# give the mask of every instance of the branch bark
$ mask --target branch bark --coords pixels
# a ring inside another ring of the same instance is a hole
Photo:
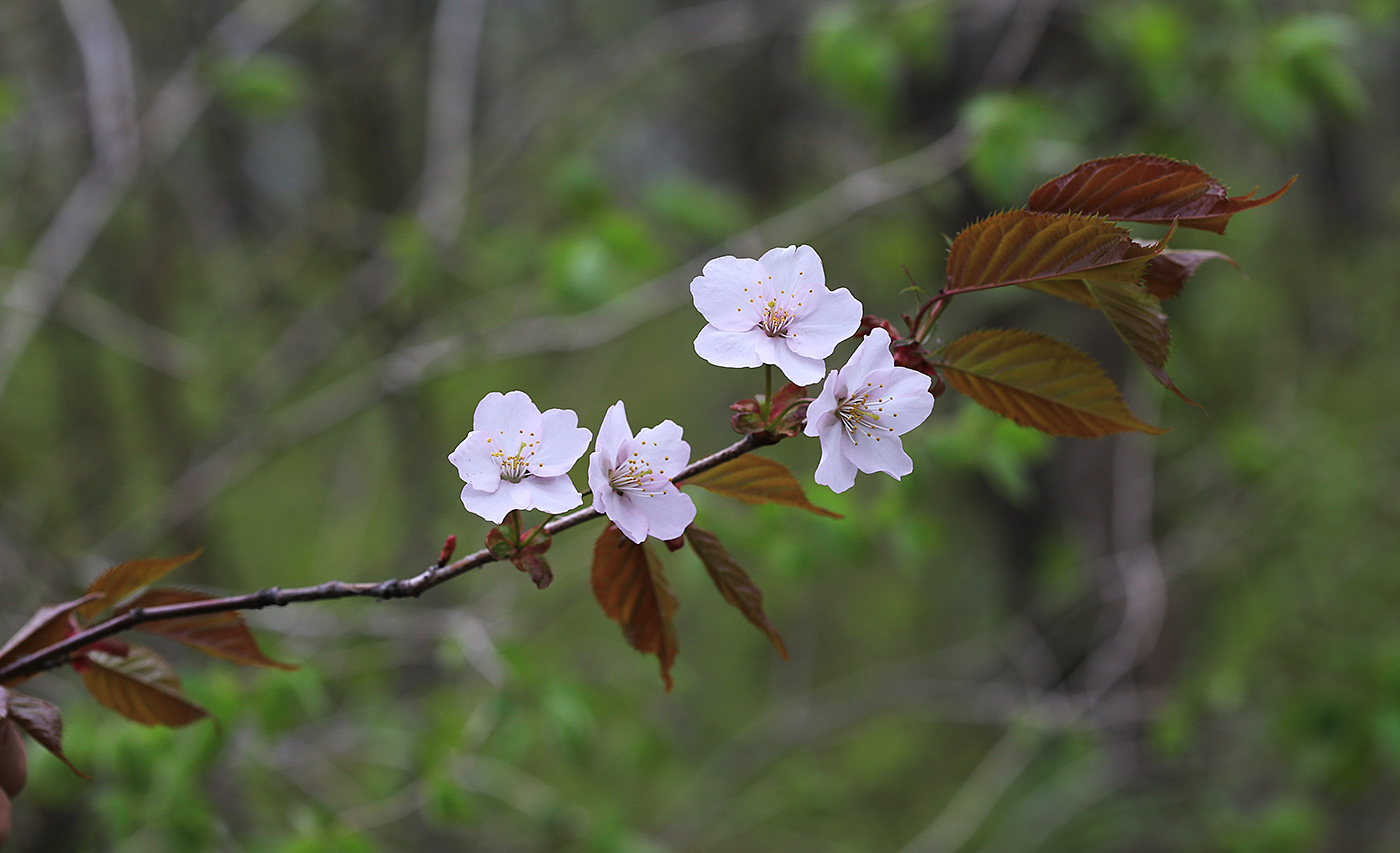
[[[148,608],[134,608],[76,633],[57,643],[0,667],[0,683],[61,666],[76,652],[96,642],[142,624],[162,620],[232,611],[255,610],[304,602],[332,600],[353,597],[366,597],[384,600],[419,596],[442,583],[498,560],[489,550],[484,548],[446,565],[434,565],[414,576],[374,582],[348,583],[334,579],[315,586],[286,589],[273,587],[246,594],[202,601]],[[750,434],[738,441],[689,465],[672,481],[678,483],[763,446],[762,442]],[[545,524],[545,530],[550,536],[602,516],[591,507],[578,510]]]

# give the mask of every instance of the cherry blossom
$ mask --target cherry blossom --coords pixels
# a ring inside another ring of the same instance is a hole
[[[465,483],[461,496],[466,509],[494,523],[500,523],[512,509],[539,509],[553,514],[577,507],[582,499],[567,474],[587,449],[592,432],[579,426],[575,411],[551,409],[541,413],[525,392],[513,391],[506,394],[491,392],[479,402],[474,414],[473,429],[449,456]]]
[[[681,536],[697,513],[692,500],[670,481],[689,463],[690,447],[682,438],[682,428],[667,419],[654,427],[641,429],[634,438],[628,422],[623,402],[619,401],[609,408],[599,429],[595,449],[590,457],[588,479],[594,495],[593,508],[607,516],[626,537],[640,545],[649,534],[665,541]]]
[[[914,370],[895,366],[890,347],[893,339],[885,329],[875,328],[868,334],[842,369],[831,371],[819,395],[808,407],[805,434],[820,438],[821,458],[813,479],[839,493],[852,487],[857,471],[866,473],[885,472],[898,479],[913,470],[912,460],[903,450],[900,436],[922,423],[932,411],[935,398],[929,393],[930,377]]]
[[[763,364],[775,364],[793,384],[806,385],[820,381],[825,370],[824,358],[858,329],[863,310],[859,301],[845,287],[832,292],[826,286],[820,257],[809,245],[772,249],[757,260],[727,256],[710,260],[690,285],[695,306],[708,322],[693,342],[698,355],[715,365],[725,367],[756,367]]]

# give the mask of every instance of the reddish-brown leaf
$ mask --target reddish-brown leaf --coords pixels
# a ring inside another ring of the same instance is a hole
[[[1172,298],[1178,295],[1185,283],[1196,271],[1201,264],[1212,259],[1223,260],[1238,268],[1233,259],[1222,253],[1209,250],[1166,250],[1149,262],[1144,272],[1143,284],[1151,295],[1160,300]]]
[[[947,265],[947,293],[1064,279],[1089,279],[1137,282],[1148,260],[1160,252],[1166,241],[1147,247],[1132,240],[1130,233],[1099,217],[1032,212],[1018,209],[996,214],[965,228],[951,243]]]
[[[212,656],[243,665],[253,665],[295,670],[297,666],[273,660],[265,656],[239,613],[229,611],[148,622],[136,626],[140,630],[180,642]],[[150,608],[210,600],[215,597],[198,591],[173,588],[152,588],[118,610],[119,615],[135,608]]]
[[[1115,386],[1093,360],[1068,345],[1039,334],[1017,330],[979,330],[955,340],[945,348],[945,361],[938,364],[951,385],[983,406],[1022,425],[1054,435],[1089,438],[1127,431],[1136,431],[1156,435],[1166,431],[1138,420],[1129,410]]]
[[[647,545],[634,543],[609,523],[595,543],[591,579],[594,595],[606,615],[621,626],[627,642],[638,651],[657,656],[666,691],[672,690],[673,682],[670,673],[679,647],[672,620],[679,605],[670,589],[658,557]]]
[[[1145,365],[1154,377],[1165,387],[1187,402],[1197,405],[1177,388],[1166,372],[1165,365],[1169,355],[1170,333],[1166,314],[1162,311],[1160,301],[1138,284],[1111,282],[1088,282],[1087,287],[1095,299],[1098,306],[1130,349]]]
[[[1020,285],[1025,288],[1053,295],[1092,309],[1097,308],[1093,295],[1089,292],[1085,280],[1068,280],[1061,280],[1029,282]]]
[[[92,594],[58,605],[41,607],[0,650],[0,667],[46,648],[64,639],[69,633],[68,615],[85,604],[98,598]],[[7,680],[5,685],[15,685],[33,677],[29,675]]]
[[[685,532],[685,537],[700,559],[725,600],[737,609],[756,627],[766,635],[785,661],[789,658],[781,636],[764,612],[762,607],[763,593],[723,546],[715,534],[691,525]]]
[[[840,519],[840,515],[812,504],[790,470],[778,462],[751,454],[747,454],[686,479],[683,484],[698,486],[712,492],[752,505],[774,503],[804,509],[822,516]]]
[[[0,713],[0,720],[6,716],[43,747],[58,758],[77,775],[85,779],[92,779],[77,769],[65,756],[61,746],[63,726],[59,709],[48,702],[29,696],[0,688],[0,702],[4,703],[4,713]]]
[[[1272,202],[1289,189],[1296,178],[1292,178],[1276,192],[1258,199],[1253,198],[1254,192],[1230,198],[1224,185],[1200,168],[1189,163],[1148,155],[1131,155],[1095,160],[1082,164],[1070,172],[1045,183],[1030,195],[1029,210],[1050,213],[1074,213],[1103,216],[1111,220],[1166,224],[1175,221],[1181,226],[1223,234],[1231,216],[1239,212]]]
[[[97,651],[90,652],[87,657],[92,665],[83,669],[81,673],[85,686],[98,702],[132,720],[145,725],[182,726],[206,717],[207,711],[184,696],[177,676],[170,664],[151,649],[132,645],[128,656],[120,657]]]
[[[199,556],[203,549],[198,549],[188,554],[170,559],[141,559],[129,561],[109,568],[90,585],[88,592],[104,595],[102,599],[89,602],[79,609],[79,615],[85,619],[89,619],[109,607],[116,605],[128,595],[154,582],[175,569]]]

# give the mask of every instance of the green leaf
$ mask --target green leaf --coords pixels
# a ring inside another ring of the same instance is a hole
[[[596,541],[591,576],[591,586],[596,599],[608,617],[619,624],[628,643],[639,652],[657,655],[667,693],[674,687],[670,672],[679,648],[673,622],[678,603],[671,591],[659,559],[647,545],[633,543],[610,523]]]
[[[750,453],[685,479],[684,484],[698,486],[714,493],[752,505],[774,503],[804,509],[822,516],[839,519],[843,516],[812,504],[790,470],[778,462]]]
[[[724,599],[742,613],[750,622],[767,636],[784,660],[789,659],[782,637],[764,613],[762,605],[763,596],[761,591],[723,546],[715,534],[691,525],[685,531],[686,539],[699,557]]]
[[[1021,330],[980,330],[953,341],[944,352],[945,361],[938,364],[949,384],[981,405],[1024,426],[1059,436],[1093,438],[1129,430],[1155,435],[1166,431],[1140,421],[1129,411],[1118,390],[1094,361],[1074,348],[1046,336]]]
[[[1165,241],[1147,247],[1132,240],[1130,233],[1096,216],[1035,213],[1023,209],[999,213],[965,228],[952,242],[947,263],[947,293],[1067,279],[1086,279],[1137,282],[1148,260],[1162,251]]]
[[[102,594],[102,599],[87,602],[79,608],[78,615],[88,620],[108,607],[117,604],[128,595],[154,582],[175,569],[199,556],[203,549],[198,549],[183,556],[166,559],[141,559],[129,561],[109,568],[89,585],[88,594]]]
[[[1296,178],[1291,178],[1278,190],[1264,198],[1253,199],[1254,192],[1230,198],[1224,185],[1198,167],[1188,163],[1150,155],[1131,155],[1090,161],[1044,184],[1031,193],[1028,210],[1047,213],[1070,213],[1102,216],[1110,220],[1179,225],[1223,234],[1231,216],[1241,211],[1271,203],[1289,189]]]
[[[184,697],[178,677],[169,663],[151,649],[133,645],[125,658],[93,650],[86,655],[91,666],[80,669],[85,686],[99,703],[136,722],[146,725],[182,726],[209,716],[206,710]]]
[[[1120,282],[1088,282],[1087,287],[1100,309],[1129,348],[1145,365],[1155,378],[1184,401],[1197,405],[1177,388],[1164,369],[1169,355],[1170,335],[1166,314],[1162,311],[1160,301],[1140,285]]]
[[[143,623],[135,627],[140,630],[175,640],[212,656],[243,665],[253,665],[293,670],[297,666],[272,660],[263,654],[250,630],[237,612],[226,611]],[[170,588],[155,588],[147,591],[118,611],[118,615],[136,608],[149,608],[211,600],[215,597],[198,591]]]

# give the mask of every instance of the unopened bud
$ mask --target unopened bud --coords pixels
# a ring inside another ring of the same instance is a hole
[[[455,550],[457,542],[455,535],[449,535],[446,539],[437,563],[438,569],[446,566]]]

